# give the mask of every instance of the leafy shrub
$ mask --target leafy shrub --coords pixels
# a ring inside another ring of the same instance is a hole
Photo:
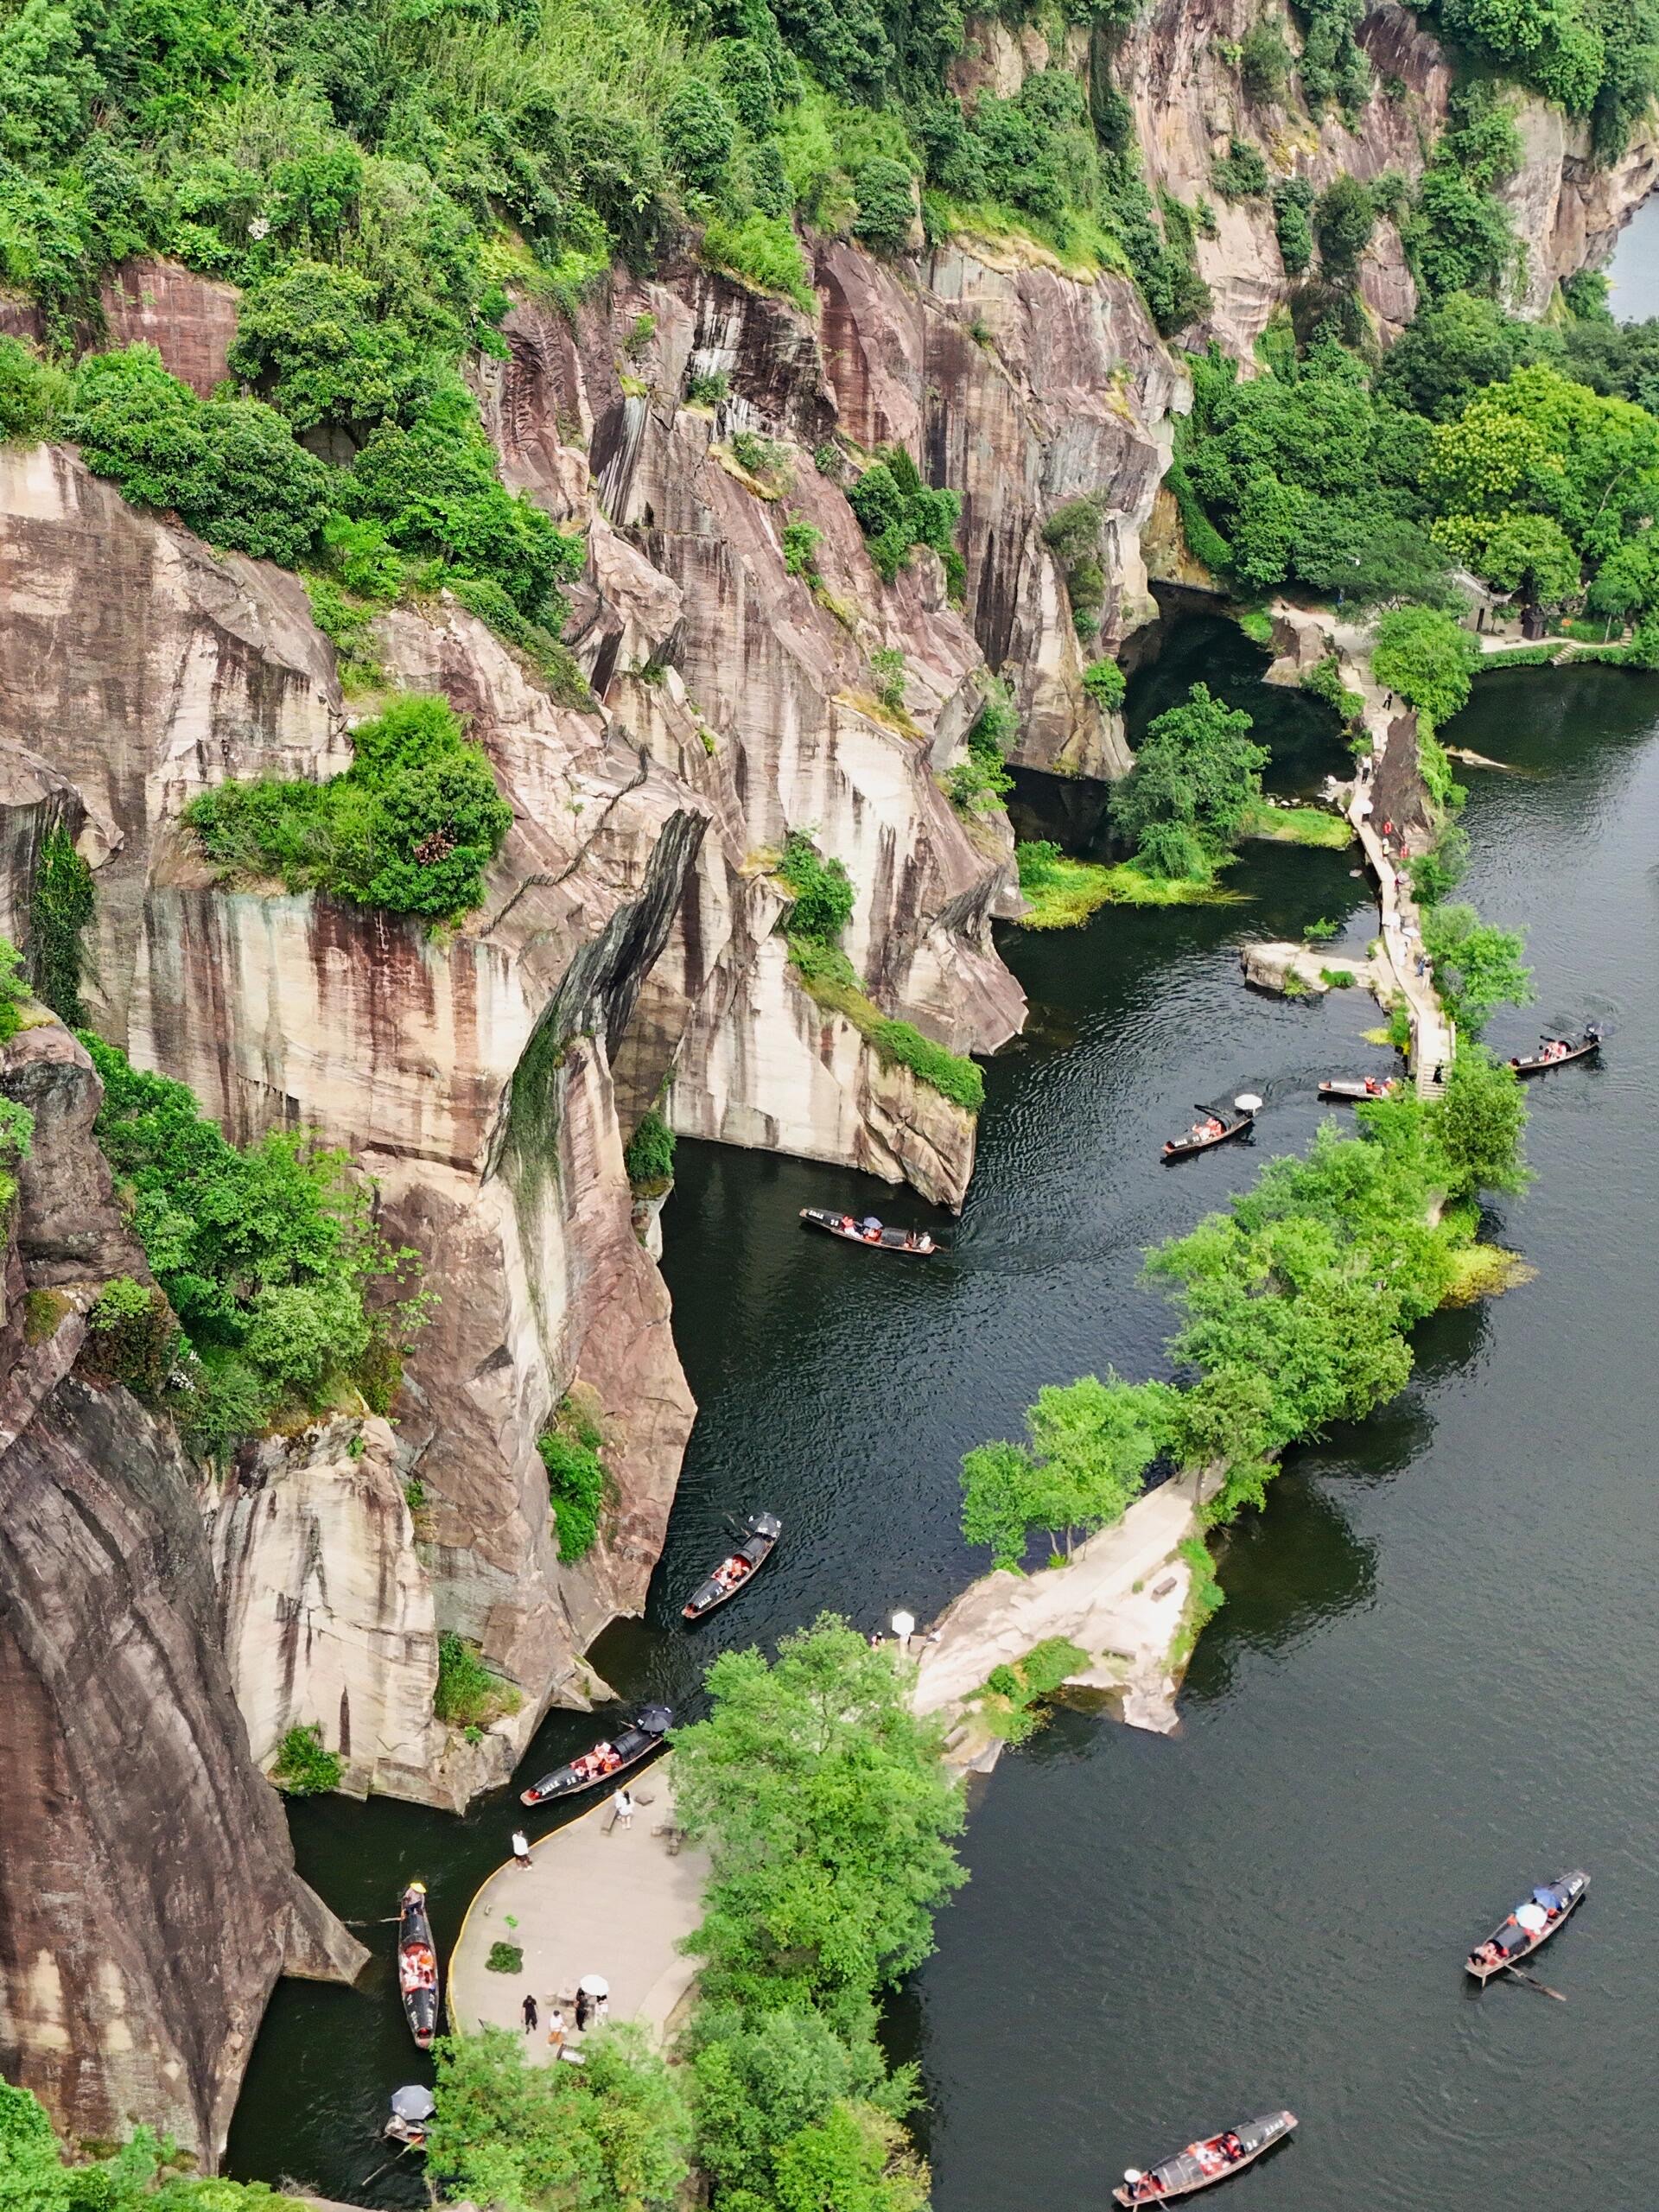
[[[502,1940],[493,1942],[486,1961],[486,1969],[494,1973],[516,1976],[523,1974],[524,1955],[522,1948]]]
[[[836,859],[824,861],[806,835],[792,830],[789,835],[776,874],[795,895],[782,920],[789,937],[823,944],[836,943],[852,912],[855,895],[843,864]]]
[[[285,1396],[302,1406],[361,1376],[385,1347],[421,1324],[422,1301],[413,1298],[370,1318],[363,1294],[372,1286],[379,1302],[415,1261],[413,1253],[388,1249],[374,1228],[368,1191],[351,1176],[346,1154],[319,1148],[306,1133],[274,1133],[244,1150],[229,1144],[184,1085],[132,1069],[124,1054],[90,1032],[79,1033],[105,1087],[94,1134],[131,1203],[133,1225],[185,1338],[186,1378],[166,1400],[200,1449],[218,1454],[236,1437],[261,1427]],[[152,1319],[147,1328],[159,1331],[159,1307],[151,1303]]]
[[[1127,681],[1121,665],[1115,659],[1104,658],[1092,662],[1084,671],[1081,680],[1085,692],[1105,712],[1116,712],[1121,709],[1126,695]]]
[[[653,1192],[672,1179],[677,1141],[675,1134],[656,1107],[651,1107],[643,1115],[626,1147],[625,1164],[631,1184],[636,1191],[647,1190]]]
[[[202,400],[165,370],[155,348],[143,345],[86,359],[77,372],[63,434],[79,445],[88,467],[115,480],[124,496],[142,506],[176,511],[187,525],[213,543],[296,566],[315,543],[330,503],[330,473],[323,463],[296,444],[282,416],[257,400]]]
[[[884,581],[891,582],[908,561],[912,548],[918,543],[933,549],[945,563],[948,575],[960,576],[961,558],[952,542],[961,515],[961,495],[954,491],[925,486],[907,450],[895,447],[884,449],[881,457],[859,477],[848,492],[849,501],[866,537],[871,558]]]
[[[438,1679],[434,1699],[434,1713],[443,1724],[461,1729],[487,1727],[495,1719],[517,1711],[522,1701],[519,1691],[485,1668],[476,1646],[451,1630],[440,1634]]]
[[[1267,196],[1271,181],[1266,162],[1259,149],[1247,141],[1230,140],[1228,155],[1212,162],[1211,175],[1215,189],[1230,201]]]
[[[1276,102],[1282,97],[1293,63],[1289,49],[1277,24],[1266,16],[1254,24],[1241,43],[1239,67],[1244,90],[1252,99],[1262,102]]]
[[[86,1359],[97,1371],[151,1399],[158,1395],[168,1380],[178,1328],[164,1294],[124,1275],[107,1281],[87,1313],[88,1344]]]
[[[986,810],[999,805],[1014,784],[1006,766],[1007,749],[1017,729],[1017,719],[1005,686],[996,683],[969,732],[965,743],[966,758],[946,772],[943,785],[953,804],[965,814]]]
[[[605,1494],[606,1476],[596,1451],[575,1437],[556,1429],[541,1434],[537,1446],[548,1475],[550,1503],[558,1535],[560,1560],[570,1563],[586,1555],[598,1538]]]
[[[1303,50],[1298,66],[1304,95],[1310,111],[1317,116],[1327,105],[1336,105],[1351,122],[1363,104],[1370,87],[1370,66],[1354,36],[1355,27],[1363,11],[1363,0],[1299,0],[1299,10],[1305,25]]]
[[[292,1726],[283,1736],[270,1777],[287,1796],[307,1796],[327,1793],[338,1788],[343,1773],[343,1761],[340,1754],[325,1749],[321,1723]]]
[[[484,873],[513,820],[482,749],[465,739],[454,710],[442,699],[404,693],[353,732],[353,766],[321,784],[266,779],[252,784],[224,783],[196,797],[184,814],[208,859],[227,873],[278,874],[289,891],[316,889],[360,905],[449,921],[479,905],[484,896]]]
[[[854,234],[878,252],[898,256],[908,249],[914,215],[913,181],[912,173],[901,162],[878,156],[859,167],[852,178],[859,210],[854,224]]]
[[[54,826],[42,839],[29,902],[30,957],[36,995],[68,1026],[77,1026],[85,1019],[79,995],[83,969],[82,938],[95,910],[92,872],[63,828]]]
[[[905,703],[906,677],[905,656],[897,647],[879,647],[870,653],[870,665],[875,694],[882,704],[892,712],[902,711]]]
[[[435,377],[429,359],[404,325],[394,317],[376,313],[378,290],[368,279],[350,270],[315,262],[296,261],[272,276],[240,303],[229,364],[233,373],[256,385],[298,430],[332,422],[364,425],[413,413],[430,395]]]
[[[784,217],[754,212],[736,223],[719,217],[708,223],[702,242],[702,257],[715,267],[727,270],[762,289],[782,295],[809,314],[817,305],[800,244],[790,222]]]
[[[737,141],[733,119],[715,90],[696,78],[685,78],[668,100],[661,118],[664,150],[670,166],[696,192],[716,194],[726,181]]]
[[[779,442],[752,431],[741,429],[734,434],[730,442],[733,455],[748,474],[781,491],[788,488],[793,478],[793,461],[788,448]]]
[[[1319,245],[1322,271],[1329,281],[1339,284],[1351,284],[1357,275],[1359,260],[1374,231],[1376,211],[1370,190],[1356,178],[1345,173],[1338,176],[1314,203],[1313,229]]]
[[[715,408],[729,396],[731,377],[726,370],[715,372],[695,374],[689,378],[686,392],[688,404]]]
[[[65,404],[71,387],[67,375],[41,362],[33,352],[15,337],[0,337],[0,439],[26,444],[51,435]]]
[[[1315,196],[1312,186],[1304,180],[1293,178],[1274,185],[1272,197],[1277,239],[1286,274],[1297,276],[1306,271],[1313,258],[1313,234],[1310,216]]]
[[[782,542],[785,569],[788,574],[801,576],[810,583],[818,581],[817,554],[823,532],[804,520],[792,519],[785,524]]]

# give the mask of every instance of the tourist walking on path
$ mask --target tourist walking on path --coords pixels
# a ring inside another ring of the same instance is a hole
[[[539,2024],[538,2006],[533,1993],[526,1993],[523,1999],[522,2008],[524,2023],[524,2031],[527,2035],[536,2031]]]
[[[512,1839],[512,1848],[517,1863],[522,1867],[529,1867],[533,1864],[527,1838],[523,1830],[514,1830]]]
[[[566,2025],[562,2006],[556,2003],[549,2014],[548,2044],[556,2056],[562,2052],[566,2037]]]
[[[623,1827],[631,1828],[634,1808],[633,1799],[625,1785],[615,1795],[613,1801],[615,1818]]]

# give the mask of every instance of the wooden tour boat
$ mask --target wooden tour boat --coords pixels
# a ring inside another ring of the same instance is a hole
[[[748,1583],[772,1551],[781,1534],[781,1522],[769,1512],[752,1514],[746,1523],[747,1533],[734,1550],[696,1590],[683,1609],[683,1617],[689,1620],[701,1619],[729,1600]]]
[[[1335,1103],[1362,1103],[1394,1095],[1401,1088],[1401,1078],[1341,1078],[1321,1080],[1317,1088],[1321,1100]]]
[[[1468,1955],[1465,1961],[1466,1972],[1483,1986],[1495,1974],[1507,1971],[1543,1945],[1560,1929],[1587,1891],[1589,1875],[1576,1869],[1533,1890],[1527,1899],[1512,1911],[1486,1941]]]
[[[1125,2207],[1160,2202],[1194,2194],[1243,2170],[1274,2145],[1288,2137],[1299,2123],[1294,2113],[1282,2109],[1195,2143],[1145,2172],[1132,2168],[1126,2171],[1123,2183],[1112,2190],[1116,2202]]]
[[[1599,1054],[1602,1040],[1599,1026],[1591,1023],[1578,1041],[1543,1036],[1541,1039],[1541,1049],[1537,1055],[1525,1058],[1511,1057],[1508,1064],[1522,1080]]]
[[[1204,1121],[1183,1137],[1165,1142],[1161,1155],[1166,1162],[1202,1152],[1248,1133],[1263,1101],[1251,1093],[1244,1093],[1234,1101],[1230,1115],[1200,1103],[1196,1109]]]
[[[800,1219],[807,1225],[823,1229],[833,1236],[876,1249],[914,1255],[932,1255],[942,1248],[926,1230],[908,1231],[883,1224],[872,1215],[860,1221],[849,1214],[811,1207],[800,1209]]]
[[[425,1884],[413,1880],[401,1894],[398,1922],[397,1957],[400,1998],[411,2036],[419,2049],[430,2049],[436,2031],[440,2001],[436,1955],[427,1911]]]
[[[655,1703],[643,1707],[634,1721],[612,1738],[602,1740],[586,1753],[547,1775],[521,1794],[521,1802],[529,1806],[575,1795],[616,1780],[661,1749],[664,1735],[672,1724],[671,1709]]]

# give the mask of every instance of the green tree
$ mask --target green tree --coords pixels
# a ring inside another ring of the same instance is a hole
[[[1436,1108],[1436,1135],[1455,1173],[1450,1196],[1461,1197],[1484,1192],[1515,1193],[1524,1188],[1531,1177],[1522,1158],[1522,1140],[1529,1117],[1519,1079],[1508,1065],[1497,1060],[1479,1044],[1466,1040],[1460,1046],[1446,1075],[1445,1091]]]
[[[1481,562],[1482,574],[1504,589],[1520,589],[1525,601],[1533,605],[1557,605],[1576,596],[1580,588],[1580,559],[1560,524],[1549,517],[1516,510],[1502,518],[1487,539]]]
[[[926,2171],[903,2145],[902,2133],[876,2112],[844,2104],[834,2107],[823,2121],[804,2129],[781,2146],[776,2159],[776,2201],[782,2212],[924,2212],[927,2196]]]
[[[1448,613],[1428,607],[1402,607],[1385,613],[1377,623],[1372,659],[1374,677],[1437,725],[1448,719],[1467,701],[1472,672],[1480,658],[1478,642]]]
[[[664,108],[661,124],[664,151],[670,166],[697,193],[718,193],[726,181],[736,141],[734,121],[716,92],[702,80],[691,76],[682,81]]]
[[[672,2204],[690,2168],[690,2116],[675,2076],[647,2044],[642,2029],[628,2022],[588,2039],[583,2069],[527,2064],[519,2037],[497,2029],[442,2038],[435,2047],[436,2112],[428,2138],[428,2167],[452,2198],[467,2196],[510,2212],[635,2212]]]
[[[1441,903],[1424,911],[1423,946],[1433,964],[1436,989],[1465,1035],[1472,1040],[1479,1036],[1492,1012],[1502,1003],[1524,1005],[1534,997],[1530,970],[1524,963],[1523,935],[1481,923],[1474,907],[1464,903]]]
[[[1344,173],[1338,176],[1319,198],[1313,211],[1313,231],[1319,245],[1322,272],[1332,283],[1350,285],[1357,277],[1359,260],[1370,241],[1376,222],[1376,209],[1369,189],[1351,175]]]
[[[1249,803],[1261,793],[1260,772],[1268,758],[1267,749],[1250,741],[1251,717],[1212,697],[1206,684],[1192,684],[1187,700],[1155,717],[1138,750],[1131,776],[1113,789],[1112,817],[1119,834],[1135,845],[1154,872],[1169,873],[1170,848],[1154,834],[1168,826],[1183,832],[1211,861],[1232,846]]]
[[[275,273],[240,302],[229,365],[234,374],[249,381],[301,431],[327,423],[365,425],[414,413],[431,396],[435,375],[431,361],[400,320],[378,312],[377,288],[365,277],[344,268],[300,259]]]
[[[756,1651],[723,1653],[709,1669],[709,1718],[675,1735],[676,1802],[688,1834],[706,1845],[713,1863],[703,1919],[690,1947],[705,1960],[708,1991],[776,2003],[801,2002],[848,1990],[862,1996],[910,1973],[931,1949],[931,1914],[964,1879],[949,1841],[963,1824],[960,1795],[941,1768],[939,1726],[912,1712],[905,1675],[889,1652],[873,1649],[843,1620],[824,1614],[809,1629],[784,1638],[772,1665]]]
[[[1167,1395],[1160,1384],[1128,1384],[1109,1372],[1104,1381],[1090,1376],[1068,1385],[1046,1385],[1027,1415],[1029,1446],[1000,1442],[975,1448],[963,1459],[963,1532],[969,1541],[990,1543],[998,1567],[1020,1567],[1032,1528],[1046,1528],[1054,1549],[1063,1531],[1069,1556],[1078,1532],[1088,1533],[1116,1522],[1140,1491],[1146,1469],[1165,1440],[1170,1416]]]

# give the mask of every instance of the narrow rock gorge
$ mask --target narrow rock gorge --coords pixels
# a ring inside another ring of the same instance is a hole
[[[1054,777],[1121,778],[1133,760],[1102,662],[1155,652],[1160,597],[1222,591],[1189,549],[1166,478],[1193,383],[1182,357],[1212,345],[1254,374],[1259,342],[1295,295],[1266,193],[1211,201],[1213,168],[1237,136],[1262,143],[1281,180],[1420,179],[1453,109],[1454,67],[1423,19],[1384,0],[1355,27],[1373,88],[1345,117],[1246,88],[1239,59],[1257,0],[1160,0],[1135,22],[1053,27],[973,16],[942,83],[968,107],[1067,73],[1098,124],[1110,87],[1157,204],[1209,210],[1190,243],[1210,305],[1162,336],[1122,245],[1065,254],[1010,223],[942,220],[906,172],[898,250],[879,250],[852,219],[801,222],[799,284],[734,275],[690,216],[571,282],[538,270],[531,213],[495,210],[499,306],[470,301],[456,358],[507,486],[581,541],[560,674],[434,556],[363,616],[372,678],[337,654],[300,574],[197,536],[174,509],[130,502],[67,436],[22,424],[0,455],[0,929],[40,970],[36,894],[48,842],[70,839],[93,877],[82,997],[97,1035],[189,1090],[234,1143],[300,1130],[351,1156],[387,1243],[416,1254],[429,1310],[387,1413],[341,1404],[198,1465],[166,1419],[101,1373],[86,1318],[102,1284],[152,1277],[92,1128],[99,1083],[84,1047],[40,1006],[0,1053],[0,1090],[35,1116],[9,1226],[0,1363],[0,1681],[14,1724],[0,1739],[0,2071],[36,2089],[67,2133],[110,2139],[143,2120],[218,2161],[244,2062],[278,1973],[351,1975],[362,1953],[298,1879],[270,1772],[289,1732],[314,1723],[340,1764],[339,1787],[457,1809],[508,1779],[546,1709],[610,1694],[584,1656],[608,1622],[642,1611],[694,1418],[663,1281],[638,1231],[625,1145],[652,1108],[680,1135],[862,1170],[959,1211],[973,1174],[976,1115],[882,1040],[883,1024],[955,1055],[992,1055],[1020,1033],[1027,1006],[992,930],[1024,912],[1007,815],[951,791],[988,702],[1012,711],[1012,764]],[[352,731],[397,691],[441,696],[481,747],[512,819],[474,911],[444,925],[210,865],[185,810],[225,783],[335,778],[353,764]],[[245,298],[229,249],[189,259],[183,228],[91,272],[72,315],[41,296],[0,300],[0,329],[62,355],[144,343],[197,398],[258,380],[233,363]],[[1651,117],[1599,162],[1586,124],[1530,93],[1515,101],[1523,157],[1499,189],[1519,244],[1506,303],[1541,318],[1659,178]],[[918,538],[885,580],[847,490],[857,471],[889,448],[962,503],[951,563]],[[594,1548],[563,1560],[538,1441],[574,1390],[596,1425],[607,1489]],[[805,839],[851,886],[836,988],[813,988],[785,931],[790,839]],[[1369,346],[1396,339],[1420,306],[1402,221],[1382,215],[1356,277]],[[518,1701],[484,1727],[447,1726],[434,1712],[444,1637],[466,1638]],[[371,432],[341,418],[296,427],[309,460],[353,463]],[[238,253],[285,220],[275,188],[235,205]],[[1420,787],[1414,726],[1386,760],[1395,816]],[[1055,536],[1068,511],[1089,540],[1081,565]]]

